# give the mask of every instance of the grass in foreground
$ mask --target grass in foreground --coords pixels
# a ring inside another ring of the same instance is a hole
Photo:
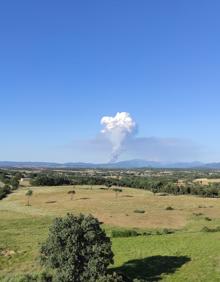
[[[171,206],[175,209],[168,212],[174,213],[178,206],[180,210],[186,208],[182,212],[187,215],[187,225],[182,229],[173,234],[165,235],[154,235],[123,238],[112,238],[113,248],[115,255],[115,264],[111,267],[117,270],[132,278],[144,279],[148,281],[220,281],[220,232],[201,232],[200,230],[205,226],[212,228],[220,225],[219,219],[211,218],[211,221],[206,219],[212,210],[209,206],[214,206],[214,209],[218,209],[218,200],[214,199],[210,204],[210,200],[188,197],[183,202],[182,197],[176,197],[176,203],[172,199],[142,194],[138,194],[139,190],[129,191],[133,196],[134,207],[130,203],[127,208],[131,208],[132,216],[137,204],[132,193],[137,192],[138,203],[140,203],[142,197],[154,197],[155,208],[153,212],[158,211],[158,217],[163,211],[163,216],[168,215],[164,207]],[[46,200],[48,198],[41,196],[49,193],[49,200],[63,196],[61,204],[57,209],[58,216],[70,209],[70,204],[64,205],[67,201],[66,196],[67,187],[62,187],[60,192],[56,187],[53,194],[52,187],[45,191],[41,187],[37,193],[37,188],[35,189],[31,208],[24,205],[25,200],[24,191],[21,190],[0,202],[0,281],[19,281],[19,278],[25,273],[37,273],[42,270],[38,261],[38,256],[39,244],[47,238],[48,228],[55,215],[55,209],[49,207],[43,202],[42,206],[36,204],[41,202],[42,197]],[[107,201],[111,194],[104,194],[100,201],[100,210],[104,208],[104,202],[106,202],[106,213],[120,204],[116,204],[111,207]],[[90,197],[94,196],[97,205],[100,194],[99,190],[90,191]],[[106,225],[106,229],[109,235],[112,229],[121,230],[125,227],[113,227]],[[115,209],[114,217],[118,216],[118,226],[121,221],[120,216],[119,209]],[[84,204],[84,208],[89,212],[95,207]],[[120,203],[120,197],[115,201],[114,193],[110,202],[117,201]],[[135,221],[131,221],[129,228],[135,227]],[[82,190],[82,194],[78,193],[79,199],[86,192]],[[135,214],[134,220],[137,216],[141,217],[146,214]],[[150,204],[153,199],[143,199]],[[145,231],[150,229],[145,227],[139,230]],[[161,223],[164,218],[160,218]],[[160,228],[164,227],[163,223]],[[159,209],[160,205],[163,209]],[[148,211],[148,207],[144,208]],[[151,227],[151,230],[156,230]],[[76,207],[72,209],[75,211]]]

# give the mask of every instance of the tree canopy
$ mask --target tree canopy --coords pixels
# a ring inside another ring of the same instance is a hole
[[[56,218],[49,231],[49,235],[46,241],[42,246],[40,251],[41,255],[41,261],[43,264],[56,270],[56,277],[59,282],[83,282],[87,281],[94,282],[107,274],[107,268],[113,261],[113,254],[111,250],[111,242],[102,229],[98,220],[91,215],[87,216],[81,214],[78,216],[71,214],[67,214],[67,216],[63,218]]]

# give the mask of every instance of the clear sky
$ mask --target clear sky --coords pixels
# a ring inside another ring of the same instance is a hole
[[[118,112],[128,112],[138,125],[138,132],[123,147],[119,159],[139,158],[151,160],[174,161],[220,161],[220,15],[220,1],[216,0],[165,0],[95,0],[65,1],[49,0],[9,0],[0,2],[0,95],[1,99],[0,118],[1,135],[0,144],[0,160],[39,161],[92,161],[97,162],[108,161],[112,145],[102,140],[100,120],[104,116],[114,116]]]

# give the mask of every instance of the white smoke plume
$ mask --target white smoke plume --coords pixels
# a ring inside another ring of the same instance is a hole
[[[105,116],[101,118],[101,123],[104,127],[104,128],[101,132],[106,136],[104,137],[108,138],[112,145],[112,153],[110,162],[113,162],[117,160],[118,156],[119,156],[124,142],[127,138],[135,133],[136,128],[136,124],[134,120],[132,118],[129,113],[125,112],[119,112],[113,117],[109,116]]]

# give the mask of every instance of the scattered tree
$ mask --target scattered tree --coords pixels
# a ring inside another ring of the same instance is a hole
[[[123,189],[118,188],[114,188],[113,190],[115,193],[115,197],[118,198],[118,193],[123,191],[121,190]]]
[[[76,194],[75,190],[72,190],[68,191],[68,194],[72,195],[71,196],[71,200],[73,200],[73,196]]]
[[[30,198],[33,194],[33,191],[30,189],[29,188],[25,195],[27,196],[27,206],[31,205],[30,204]]]
[[[112,186],[113,185],[109,182],[108,183],[107,181],[106,186],[109,190]]]

